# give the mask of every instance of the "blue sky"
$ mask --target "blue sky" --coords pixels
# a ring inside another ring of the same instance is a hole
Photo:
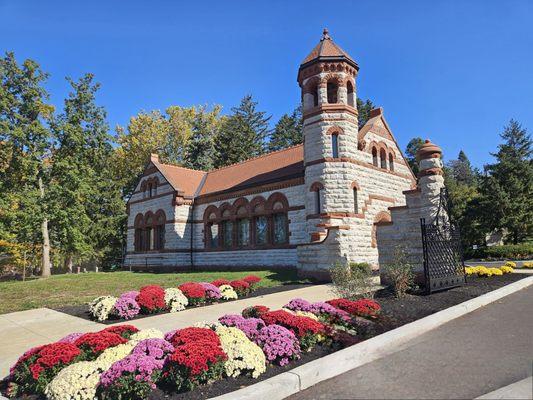
[[[460,149],[464,150],[476,166],[490,161],[489,152],[495,151],[502,128],[512,118],[519,120],[529,131],[533,130],[533,1],[435,1],[290,1],[286,0],[252,1],[74,1],[0,0],[0,52],[13,50],[20,62],[25,58],[36,59],[51,76],[47,86],[54,104],[59,107],[69,89],[64,76],[76,78],[91,71],[102,85],[98,100],[107,110],[110,126],[127,124],[128,118],[142,110],[164,109],[170,105],[221,104],[227,113],[246,93],[252,93],[262,109],[272,114],[274,123],[284,112],[290,112],[299,103],[300,93],[296,80],[298,65],[320,38],[323,27],[328,27],[332,38],[359,63],[358,96],[384,107],[386,117],[402,148],[414,136],[427,137],[442,146],[447,158],[455,158]]]

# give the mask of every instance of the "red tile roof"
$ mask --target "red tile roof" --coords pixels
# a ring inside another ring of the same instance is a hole
[[[347,59],[357,65],[353,59],[341,48],[335,43],[333,41],[329,35],[327,29],[324,29],[323,35],[320,41],[303,61],[301,65],[306,64],[316,59],[323,58],[333,58],[335,57]]]
[[[303,145],[298,145],[289,148],[273,152],[221,168],[207,172],[194,170],[167,164],[162,164],[152,158],[152,161],[175,190],[187,197],[192,197],[231,190],[235,190],[290,178],[303,176],[304,172],[303,155]]]

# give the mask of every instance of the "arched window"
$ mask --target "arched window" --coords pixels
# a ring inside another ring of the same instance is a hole
[[[216,223],[216,218],[217,218],[215,213],[211,213],[208,218],[207,229],[207,242],[209,247],[211,248],[215,248],[219,247],[219,226],[217,222]]]
[[[334,82],[330,81],[327,84],[327,99],[328,103],[333,104],[338,102],[338,84]]]
[[[226,248],[231,248],[233,245],[233,221],[229,219],[231,215],[230,211],[226,209],[223,213],[222,216],[223,221],[222,222],[223,245]]]
[[[253,212],[254,216],[254,239],[255,245],[259,246],[263,246],[268,244],[268,219],[265,213],[266,213],[264,201],[254,206]]]
[[[384,169],[388,168],[387,167],[387,158],[386,151],[383,149],[381,149],[380,152],[380,167]]]
[[[283,244],[288,242],[288,219],[287,212],[284,206],[281,202],[275,202],[273,206],[273,244]]]
[[[250,245],[250,219],[248,218],[248,214],[247,210],[245,206],[242,206],[237,209],[237,245],[240,247],[244,247]]]
[[[354,186],[352,190],[353,192],[353,197],[354,213],[356,213],[357,215],[359,207],[358,206],[358,195],[357,188]]]
[[[134,236],[134,251],[139,252],[143,251],[144,249],[144,234],[143,230],[144,224],[144,218],[142,214],[138,214],[135,219],[134,226],[135,233]]]
[[[339,151],[338,136],[340,136],[336,133],[335,133],[331,135],[332,147],[332,157],[334,158],[338,158],[339,156]]]
[[[377,150],[374,146],[372,149],[372,153],[373,165],[376,167],[378,167],[378,161]]]
[[[393,154],[391,153],[389,153],[389,169],[392,171],[394,171],[394,163]]]
[[[161,209],[156,213],[155,228],[155,249],[160,250],[164,249],[165,239],[165,228],[166,218],[164,213]]]
[[[315,214],[320,214],[322,211],[322,193],[323,187],[322,183],[318,182],[314,182],[310,187],[310,191],[313,195],[313,199],[314,207]]]
[[[348,105],[355,107],[356,102],[354,90],[354,87],[351,81],[348,81],[347,84],[347,97]]]
[[[154,249],[154,230],[153,226],[154,224],[154,220],[152,215],[151,212],[147,214],[145,221],[145,227],[146,225],[145,231],[144,248],[143,250],[147,251],[153,249]]]

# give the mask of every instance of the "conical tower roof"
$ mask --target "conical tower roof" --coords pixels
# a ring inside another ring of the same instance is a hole
[[[358,70],[358,66],[351,56],[350,56],[331,39],[327,28],[325,28],[322,37],[319,42],[302,62],[300,68],[304,67],[318,61],[333,61],[337,60],[342,61],[346,61]]]

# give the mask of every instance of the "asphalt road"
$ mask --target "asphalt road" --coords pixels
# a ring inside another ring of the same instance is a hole
[[[448,323],[413,340],[409,347],[392,355],[354,369],[336,377],[318,384],[289,398],[290,400],[309,399],[472,399],[523,379],[532,375],[533,363],[533,286],[518,292]]]

